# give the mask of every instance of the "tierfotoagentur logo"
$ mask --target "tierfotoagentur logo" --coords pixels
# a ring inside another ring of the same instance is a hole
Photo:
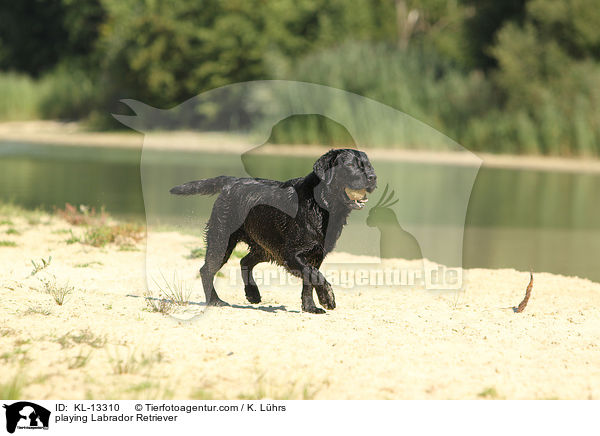
[[[331,265],[324,269],[324,277],[331,285],[346,289],[368,286],[420,287],[430,290],[459,290],[462,283],[462,268],[451,268],[439,265],[435,268],[412,268],[400,267],[390,262],[386,265],[354,264]],[[252,274],[256,284],[260,285],[296,288],[302,283],[301,274],[290,274],[278,269],[257,270]],[[230,286],[245,286],[237,268],[227,268],[222,270]]]
[[[136,115],[114,115],[122,123],[145,134],[140,166],[147,225],[146,273],[147,297],[164,301],[165,289],[186,289],[200,302],[186,317],[192,318],[207,305],[227,304],[217,296],[219,279],[245,293],[250,304],[260,303],[259,284],[267,294],[269,286],[294,286],[302,289],[303,311],[324,312],[314,308],[307,286],[312,286],[324,308],[334,309],[333,291],[377,286],[410,287],[432,291],[457,291],[463,288],[462,255],[464,226],[469,197],[482,160],[448,137],[404,113],[376,101],[339,89],[308,83],[276,80],[239,83],[205,92],[169,110],[158,109],[133,100],[122,100]],[[309,184],[316,206],[324,210],[322,253],[307,251],[298,257],[275,254],[264,247],[279,247],[284,241],[250,240],[244,236],[250,221],[258,223],[254,235],[289,219],[310,233],[310,219],[305,218],[303,192],[294,180]],[[321,116],[346,130],[349,143],[327,153],[289,150],[285,153],[271,141],[280,124],[302,116]],[[206,237],[207,245],[197,250],[198,266],[192,269],[170,250],[164,250],[164,235],[159,231],[170,227],[180,233]],[[232,256],[240,258],[241,269],[219,271]],[[269,261],[283,267],[280,271],[261,272],[257,265]],[[245,243],[248,253],[238,255],[237,243]],[[398,153],[375,151],[400,145]],[[456,164],[449,165],[438,156],[452,156]],[[338,210],[338,198],[347,205],[348,212]],[[268,207],[279,212],[256,212]],[[214,230],[205,232],[206,223]]]
[[[45,408],[34,403],[25,401],[21,401],[9,405],[4,404],[6,419],[6,429],[10,434],[14,433],[16,429],[21,430],[29,430],[42,429],[47,430],[49,427],[49,421],[51,412]]]

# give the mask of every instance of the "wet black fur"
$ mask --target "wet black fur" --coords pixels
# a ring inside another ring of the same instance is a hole
[[[315,162],[312,172],[306,176],[282,182],[272,180],[223,176],[190,182],[172,188],[170,192],[177,195],[211,195],[220,193],[214,204],[207,226],[205,263],[200,270],[207,303],[211,305],[226,305],[216,294],[213,284],[214,276],[227,261],[238,242],[243,241],[249,246],[250,252],[240,261],[247,300],[255,304],[261,302],[261,296],[252,275],[252,269],[259,263],[269,261],[279,264],[292,274],[302,278],[302,311],[314,313],[325,313],[315,306],[312,293],[313,286],[321,305],[330,310],[335,308],[335,299],[331,286],[318,269],[326,255],[333,249],[351,210],[357,208],[344,192],[344,188],[374,190],[376,186],[375,172],[365,153],[351,149],[338,149],[329,151]]]

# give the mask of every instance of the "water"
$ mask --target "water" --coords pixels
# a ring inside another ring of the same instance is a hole
[[[600,174],[484,168],[478,174],[468,206],[464,237],[463,265],[467,267],[533,269],[600,280],[600,270],[597,266],[600,244],[600,202],[595,200],[600,190]],[[11,200],[28,208],[41,207],[49,211],[66,203],[105,207],[111,214],[122,217],[143,217],[145,212],[140,177],[140,151],[127,149],[72,147],[50,147],[31,144],[0,143],[0,200]],[[431,206],[431,213],[423,214],[424,196],[408,194],[413,190],[396,189],[395,196],[399,201],[395,214],[381,215],[377,224],[387,236],[381,243],[381,254],[387,257],[420,257],[419,246],[411,235],[401,229],[399,224],[423,228],[433,235],[448,225],[442,209]],[[148,161],[147,174],[169,172],[172,180],[185,181],[198,178],[198,167],[204,177],[229,174],[232,156],[206,154],[200,159],[182,152],[171,153],[167,156],[158,156],[155,163]],[[443,188],[434,175],[440,173],[440,167],[374,161],[380,181],[396,188],[410,183],[428,185],[423,188],[433,193]],[[310,171],[314,159],[299,157],[248,156],[244,161],[246,169],[253,176],[283,179],[304,175]],[[195,197],[196,220],[204,221],[212,199]],[[337,248],[363,255],[360,244],[352,244],[352,235],[343,235],[344,240]],[[162,215],[179,213],[181,204],[169,201],[160,202]],[[365,220],[368,210],[351,214],[353,220]],[[381,183],[379,189],[374,193],[370,206],[381,197],[384,187]],[[161,193],[165,190],[163,186],[148,191]]]
[[[105,204],[107,210],[115,215],[126,216],[143,216],[144,212],[139,169],[140,151],[124,149],[75,147],[52,147],[29,144],[17,144],[0,142],[0,199],[4,201],[10,200],[27,208],[33,209],[39,207],[51,211],[56,207],[64,207],[65,203],[90,205],[98,208]]]

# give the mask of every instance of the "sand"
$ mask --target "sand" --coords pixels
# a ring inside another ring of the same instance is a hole
[[[263,302],[256,306],[246,303],[242,287],[230,283],[228,272],[239,267],[239,258],[231,259],[215,284],[222,298],[235,306],[211,309],[194,322],[181,322],[168,315],[149,311],[145,299],[145,245],[143,240],[133,247],[112,244],[99,248],[79,243],[67,244],[67,240],[84,232],[55,216],[37,215],[35,219],[20,216],[0,217],[0,240],[16,242],[16,247],[0,246],[0,364],[0,396],[16,395],[22,398],[48,399],[165,398],[231,399],[240,398],[309,399],[575,399],[600,398],[600,284],[583,279],[535,271],[532,298],[524,312],[516,315],[511,308],[522,300],[530,272],[476,269],[465,271],[466,286],[462,293],[430,293],[421,287],[363,286],[335,289],[338,308],[322,316],[300,312],[300,288],[274,284],[262,287]],[[178,268],[196,272],[203,259],[187,259],[190,249],[203,245],[198,237],[169,232],[154,234],[159,246],[170,253]],[[44,289],[43,279],[60,287],[67,283],[75,289],[60,306]],[[32,263],[52,255],[51,265],[31,278]],[[201,304],[190,304],[173,312],[179,318],[204,310]],[[191,303],[203,302],[199,279],[192,282]],[[328,264],[339,264],[353,259],[351,254],[333,252]],[[385,261],[390,265],[410,266],[414,263],[397,259]],[[6,234],[7,229],[14,228],[21,234]],[[277,267],[264,264],[263,272]]]

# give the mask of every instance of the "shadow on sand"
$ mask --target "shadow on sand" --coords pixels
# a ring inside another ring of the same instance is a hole
[[[236,309],[244,309],[259,310],[264,312],[275,313],[280,311],[290,313],[300,313],[300,310],[289,310],[283,305],[276,306],[270,305],[266,306],[254,305],[246,305],[228,304],[223,307],[230,307]],[[127,294],[126,297],[141,298],[157,301],[165,301],[174,304],[176,303],[171,300],[167,299],[163,299],[155,297],[144,297],[137,295],[131,294]],[[206,306],[205,302],[188,301],[186,305]]]

